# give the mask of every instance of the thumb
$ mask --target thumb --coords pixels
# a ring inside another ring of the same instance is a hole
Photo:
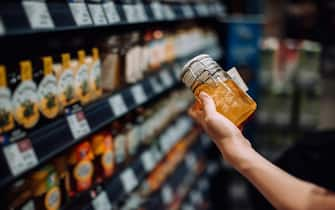
[[[199,96],[201,100],[205,114],[205,116],[210,116],[215,113],[216,113],[216,108],[215,104],[213,100],[209,95],[204,92],[201,92]]]

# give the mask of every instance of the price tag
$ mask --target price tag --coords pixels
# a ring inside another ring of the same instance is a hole
[[[5,29],[1,16],[0,18],[0,35],[6,34],[5,33]]]
[[[127,112],[127,110],[128,110],[126,105],[121,94],[117,94],[109,98],[109,103],[115,116],[119,116]]]
[[[203,198],[200,192],[198,191],[191,191],[190,196],[192,203],[197,204],[199,204],[203,202]]]
[[[139,21],[137,12],[138,12],[135,4],[124,4],[123,7],[124,12],[126,16],[128,22],[131,23],[137,22]]]
[[[200,16],[207,16],[209,11],[208,10],[208,6],[207,8],[206,4],[197,4],[195,7],[195,8],[197,12]]]
[[[23,1],[22,4],[30,24],[31,28],[36,29],[50,29],[54,28],[54,24],[49,13],[46,3],[42,1]]]
[[[155,159],[151,151],[147,151],[141,156],[141,160],[145,170],[147,172],[151,171],[155,166]]]
[[[172,201],[173,197],[173,193],[171,187],[169,185],[165,185],[162,190],[161,192],[161,196],[164,204],[168,204]]]
[[[169,20],[173,20],[177,17],[176,16],[172,8],[168,5],[163,5],[163,9],[165,18]]]
[[[111,24],[120,22],[120,17],[117,10],[115,5],[113,1],[108,1],[110,2],[107,2],[103,4],[103,8],[105,12],[108,22],[109,23]]]
[[[169,75],[169,72],[165,70],[164,70],[160,73],[160,77],[163,83],[166,87],[171,87],[173,84],[173,79],[171,75],[170,73]]]
[[[147,97],[143,89],[142,85],[138,85],[140,84],[133,86],[131,89],[131,91],[134,97],[136,104],[140,104],[144,103],[147,99]]]
[[[103,8],[101,4],[88,4],[88,7],[92,17],[94,25],[105,25],[107,24],[107,20],[106,20]]]
[[[162,5],[158,2],[152,2],[150,5],[151,9],[156,20],[163,20],[164,18],[164,13]]]
[[[69,6],[75,21],[78,26],[81,26],[92,25],[92,21],[89,13],[85,3],[81,2],[72,2],[68,4],[70,5]]]
[[[38,160],[35,153],[30,140],[29,139],[25,139],[15,143],[14,143],[3,148],[3,151],[8,164],[11,172],[15,176],[33,167],[38,164]]]
[[[142,2],[138,2],[136,5],[137,14],[138,20],[142,21],[143,22],[147,21],[148,18],[144,8],[144,6]]]
[[[90,127],[86,119],[86,117],[84,113],[79,105],[74,105],[74,106],[66,108],[67,120],[72,134],[74,138],[74,139],[78,139],[84,136],[90,132]]]
[[[163,91],[163,87],[161,85],[157,80],[157,78],[153,77],[152,76],[149,80],[152,87],[155,93],[159,93]]]
[[[196,164],[196,159],[193,153],[191,153],[187,155],[186,158],[186,164],[189,169],[193,170],[195,168]]]
[[[183,4],[181,7],[183,13],[185,18],[190,18],[194,17],[194,13],[191,6],[187,4]]]
[[[95,210],[111,210],[112,208],[112,206],[105,191],[101,191],[103,192],[100,192],[98,196],[92,201],[92,205]]]
[[[22,209],[20,210],[35,210],[35,206],[33,201],[31,200],[30,200],[20,208]]]
[[[135,175],[133,170],[130,168],[126,169],[121,175],[121,180],[124,190],[128,193],[132,191],[138,184],[138,181]]]

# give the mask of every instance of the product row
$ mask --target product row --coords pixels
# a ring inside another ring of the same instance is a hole
[[[63,205],[69,203],[73,197],[79,193],[90,189],[93,185],[100,184],[113,177],[116,171],[127,165],[135,158],[141,147],[146,147],[155,143],[157,138],[168,125],[177,133],[177,127],[181,127],[186,133],[187,129],[180,120],[170,125],[176,117],[186,110],[192,99],[190,91],[180,90],[170,94],[165,98],[144,108],[140,108],[133,112],[116,121],[102,130],[77,144],[63,155],[55,158],[41,168],[31,172],[22,179],[8,187],[8,193],[6,199],[6,209],[24,209],[30,206],[37,210],[57,210]],[[181,144],[182,146],[171,146],[172,150],[168,149],[169,154],[167,158],[175,162],[179,153],[185,149],[185,146],[190,144],[196,135],[195,131]],[[156,189],[157,184],[160,180],[157,176],[163,175],[163,169],[155,169],[153,177],[148,179],[148,187],[152,190]],[[168,170],[169,166],[165,166],[164,170]],[[176,137],[177,143],[181,137]],[[170,135],[167,140],[172,139]]]
[[[16,127],[27,129],[33,128],[39,121],[42,115],[44,119],[53,119],[63,112],[65,107],[77,103],[84,105],[95,100],[105,93],[110,93],[127,85],[138,81],[144,78],[146,74],[157,71],[162,68],[164,64],[171,63],[177,59],[183,58],[206,48],[217,47],[218,43],[217,35],[213,30],[196,27],[190,27],[173,31],[153,30],[142,32],[133,32],[121,35],[113,35],[96,43],[99,48],[93,48],[90,52],[82,50],[77,51],[77,55],[73,56],[69,53],[64,53],[57,57],[46,56],[38,59],[20,61],[19,65],[13,64],[7,67],[0,65],[0,132],[4,133],[12,131]]]

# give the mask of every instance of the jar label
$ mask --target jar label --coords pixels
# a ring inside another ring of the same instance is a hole
[[[57,82],[55,76],[54,76],[50,74],[43,78],[39,85],[38,90],[39,107],[44,116],[50,119],[55,117],[58,114],[59,110],[59,106],[57,96]]]
[[[9,131],[13,129],[15,124],[14,121],[14,117],[12,113],[12,107],[10,99],[10,90],[7,88],[0,88],[0,133]]]
[[[76,93],[78,97],[80,100],[85,102],[88,101],[89,93],[88,73],[88,69],[87,65],[83,64],[85,65],[81,65],[76,75],[75,81],[76,85]]]
[[[47,193],[45,197],[44,203],[45,201],[45,206],[46,210],[58,210],[60,208],[61,202],[61,192],[59,188],[60,187],[52,187]]]
[[[60,101],[63,105],[67,105],[71,103],[74,99],[75,94],[74,93],[74,86],[73,88],[74,77],[73,73],[71,69],[66,69],[61,75],[59,79],[58,86],[58,90]]]
[[[88,160],[83,160],[79,162],[74,169],[74,176],[77,181],[77,188],[79,191],[84,190],[90,187],[92,181],[91,179],[93,175],[93,171],[94,171],[92,162]]]

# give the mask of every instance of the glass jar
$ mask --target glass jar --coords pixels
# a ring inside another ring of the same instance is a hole
[[[202,90],[212,97],[215,102],[217,111],[232,121],[235,125],[240,126],[253,114],[256,109],[256,102],[234,82],[230,76],[208,55],[199,55],[192,59],[187,63],[185,65],[181,77],[186,86],[192,89],[192,90],[197,99]],[[198,101],[197,103],[198,107],[200,105]]]

